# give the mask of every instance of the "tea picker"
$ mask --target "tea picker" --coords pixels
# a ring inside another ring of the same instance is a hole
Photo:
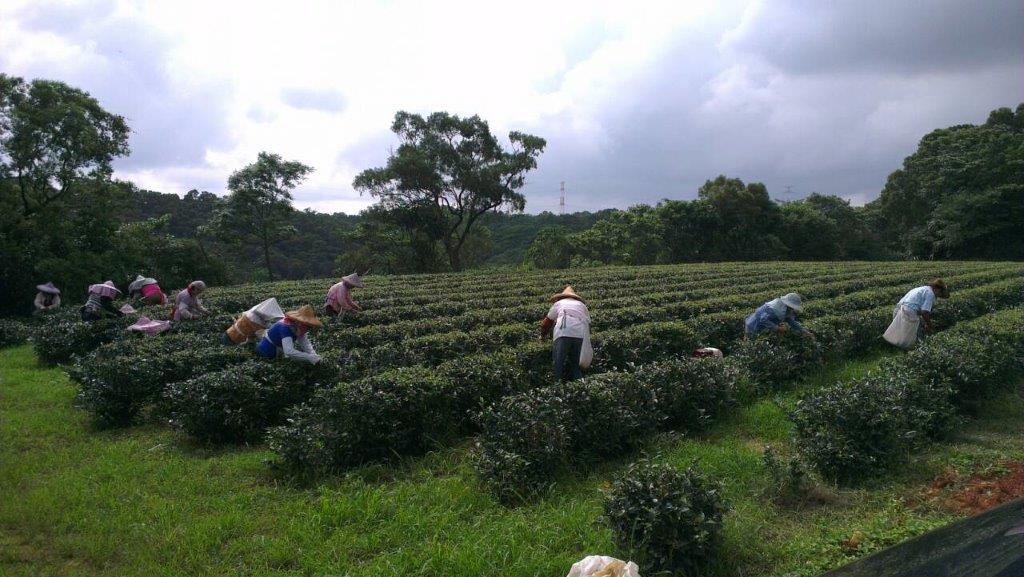
[[[569,380],[582,378],[582,368],[588,368],[593,358],[593,351],[590,339],[590,325],[591,321],[588,309],[582,298],[574,292],[572,286],[566,286],[562,292],[551,296],[552,307],[541,323],[540,335],[542,339],[552,332],[554,341],[553,354],[554,377],[556,381],[561,381],[568,365]]]
[[[906,349],[914,346],[919,339],[932,331],[931,314],[936,297],[941,298],[949,298],[949,289],[942,279],[936,279],[926,285],[911,289],[897,304],[893,312],[893,319],[883,336],[886,341],[895,346]]]
[[[34,300],[34,307],[33,314],[40,314],[49,311],[53,311],[60,307],[60,290],[51,282],[36,286],[38,292]]]
[[[121,290],[117,289],[112,280],[108,280],[103,283],[90,285],[88,289],[88,299],[80,310],[82,320],[88,322],[107,318],[124,316],[124,313],[113,306],[113,300],[116,296],[121,294]]]
[[[155,278],[138,275],[128,287],[129,298],[140,298],[143,304],[156,305],[162,305],[167,304],[167,298]]]
[[[208,313],[208,309],[202,303],[200,296],[207,288],[205,283],[201,280],[196,280],[191,282],[188,286],[176,295],[172,312],[171,320],[176,321],[193,319]]]
[[[308,337],[308,331],[322,326],[321,321],[317,318],[313,309],[310,305],[303,305],[301,308],[285,313],[283,319],[273,324],[256,347],[256,352],[259,356],[270,359],[275,359],[281,352],[288,360],[295,360],[317,364],[321,359],[314,349]]]
[[[784,333],[790,330],[813,338],[813,333],[802,326],[797,319],[797,314],[803,310],[802,299],[798,293],[792,292],[763,304],[745,320],[745,334],[747,338],[752,338],[764,332]]]
[[[326,315],[334,317],[342,316],[347,312],[359,312],[363,309],[352,298],[351,293],[353,289],[363,287],[362,277],[358,273],[354,272],[344,277],[339,282],[331,286],[327,293],[324,306]]]

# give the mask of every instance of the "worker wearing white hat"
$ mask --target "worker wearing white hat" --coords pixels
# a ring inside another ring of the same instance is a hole
[[[362,288],[363,284],[362,277],[356,272],[343,277],[341,281],[331,286],[327,294],[325,301],[325,313],[329,316],[338,316],[342,315],[346,312],[356,312],[361,311],[361,307],[352,299],[351,292],[353,288]]]
[[[802,297],[797,293],[793,292],[767,302],[762,305],[745,320],[745,331],[747,337],[753,337],[763,332],[769,331],[782,333],[791,330],[798,333],[812,334],[797,321],[797,314],[803,310]]]
[[[34,309],[33,314],[40,314],[49,311],[55,310],[60,307],[60,290],[51,282],[36,286],[38,292],[34,300]]]

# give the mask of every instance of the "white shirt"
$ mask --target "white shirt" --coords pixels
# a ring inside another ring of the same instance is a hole
[[[934,305],[935,295],[931,287],[927,286],[918,287],[910,291],[899,301],[898,305],[904,305],[919,313],[922,312],[931,312]]]
[[[585,304],[578,300],[570,298],[563,298],[553,304],[547,315],[549,319],[555,321],[553,336],[555,340],[562,337],[584,338],[590,333],[590,320],[589,312]]]

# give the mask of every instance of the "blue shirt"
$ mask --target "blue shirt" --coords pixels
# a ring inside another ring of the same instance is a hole
[[[291,338],[296,341],[296,336],[291,326],[282,321],[278,321],[268,330],[263,338],[256,347],[256,351],[260,356],[271,359],[276,358],[278,350],[282,345],[283,338]]]
[[[899,301],[898,305],[904,305],[912,309],[916,312],[931,312],[935,301],[935,294],[931,287],[926,285],[911,290]]]
[[[797,320],[795,311],[787,307],[783,307],[785,312],[780,316],[775,301],[769,301],[761,306],[751,315],[746,319],[745,323],[746,333],[750,336],[754,336],[765,331],[775,331],[782,322],[786,322],[793,331],[800,332],[804,330],[802,326]]]

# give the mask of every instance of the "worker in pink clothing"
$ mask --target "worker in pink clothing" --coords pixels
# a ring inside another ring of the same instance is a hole
[[[340,316],[347,312],[356,312],[361,311],[361,307],[352,299],[351,292],[353,288],[363,288],[363,281],[358,273],[353,273],[342,278],[342,280],[330,287],[325,300],[325,311],[328,316]]]
[[[206,289],[206,284],[200,280],[196,280],[191,282],[186,289],[184,289],[177,294],[175,298],[171,314],[171,320],[176,321],[195,319],[210,312],[202,303],[200,296]]]
[[[155,305],[164,305],[168,302],[165,293],[163,292],[156,279],[149,277],[144,277],[138,274],[136,278],[129,286],[129,296],[133,298],[139,298],[144,304]]]

